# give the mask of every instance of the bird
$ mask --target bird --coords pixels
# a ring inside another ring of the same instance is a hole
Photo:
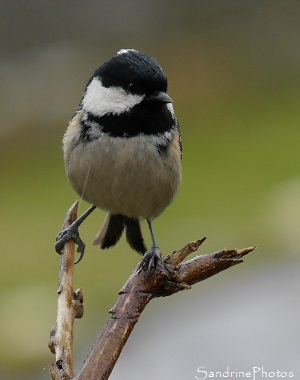
[[[134,49],[122,49],[96,69],[86,85],[81,101],[69,123],[63,138],[63,148],[66,174],[71,185],[77,194],[91,205],[87,211],[67,228],[61,231],[57,237],[55,247],[57,252],[61,253],[64,243],[71,238],[78,244],[79,262],[83,257],[85,246],[79,235],[78,228],[88,215],[97,208],[107,212],[103,226],[95,238],[94,243],[104,249],[114,246],[125,232],[127,241],[131,248],[144,256],[147,264],[147,271],[153,272],[162,255],[153,230],[153,220],[162,214],[166,207],[170,205],[178,191],[182,178],[182,145],[179,124],[174,112],[172,98],[167,94],[168,86],[167,78],[157,60],[149,55]],[[147,221],[152,243],[151,247],[148,251],[141,232],[141,221]]]

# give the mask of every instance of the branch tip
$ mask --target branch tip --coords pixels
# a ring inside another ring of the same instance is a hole
[[[51,352],[51,353],[55,354],[55,349],[56,343],[55,339],[56,331],[56,326],[53,326],[50,330],[50,339],[48,343],[48,346]]]
[[[74,296],[73,303],[72,305],[74,310],[76,320],[77,319],[81,319],[84,313],[83,300],[83,290],[81,287],[74,292]]]
[[[242,257],[248,254],[253,251],[258,247],[254,246],[252,247],[250,247],[242,249],[237,249],[236,252],[237,250],[237,255],[240,255]]]
[[[206,237],[203,237],[203,238],[196,241],[191,242],[186,245],[181,249],[178,251],[173,252],[172,254],[167,256],[165,260],[168,264],[175,266],[179,265],[187,256],[194,252],[196,252],[206,239]]]
[[[69,209],[67,212],[66,218],[64,223],[63,228],[65,228],[69,226],[72,222],[76,220],[77,216],[78,208],[78,201],[77,199]]]
[[[255,247],[250,247],[242,249],[224,249],[214,254],[214,258],[219,259],[230,259],[241,262],[243,261],[242,258],[243,257],[257,248],[254,246]]]
[[[83,304],[84,295],[83,288],[78,288],[74,293],[74,299],[78,301],[82,304]]]

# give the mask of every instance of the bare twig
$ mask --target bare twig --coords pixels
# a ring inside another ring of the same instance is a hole
[[[138,320],[142,312],[150,300],[155,297],[162,297],[171,295],[181,290],[190,289],[192,285],[218,273],[223,270],[242,262],[242,257],[252,251],[254,247],[238,250],[224,250],[211,254],[199,256],[187,262],[180,263],[189,254],[196,251],[205,239],[202,239],[195,242],[190,243],[180,250],[166,257],[163,261],[159,262],[154,274],[149,279],[142,268],[144,263],[139,264],[119,293],[119,298],[114,308],[110,311],[112,316],[105,327],[100,333],[94,346],[78,375],[76,376],[76,380],[87,380],[96,379],[107,380],[130,334]]]
[[[156,269],[151,277],[144,272],[145,263],[143,258],[139,263],[119,293],[117,302],[110,312],[112,315],[104,328],[100,333],[92,349],[78,374],[74,378],[73,348],[73,330],[74,318],[82,316],[83,310],[82,304],[83,300],[82,290],[73,293],[74,244],[72,240],[66,243],[61,257],[58,305],[57,327],[51,329],[49,346],[52,352],[56,353],[56,364],[52,364],[49,368],[53,380],[64,380],[73,378],[77,380],[107,380],[128,338],[144,309],[152,298],[169,296],[179,291],[189,289],[194,284],[242,262],[244,256],[256,248],[254,247],[244,249],[222,250],[215,253],[199,256],[185,262],[182,261],[190,254],[197,251],[206,238],[191,242],[178,251],[174,252],[158,262]],[[69,211],[64,227],[70,224],[76,218],[77,210],[76,202]]]
[[[56,326],[51,329],[50,334],[49,348],[56,356],[56,364],[52,364],[49,369],[53,380],[62,380],[74,378],[73,343],[73,327],[75,318],[80,318],[83,314],[83,289],[78,289],[75,293],[73,289],[74,259],[75,244],[73,240],[69,240],[65,245],[62,253],[60,257],[60,269],[58,295],[58,308]],[[77,218],[78,201],[72,205],[68,212],[63,228],[67,227]]]

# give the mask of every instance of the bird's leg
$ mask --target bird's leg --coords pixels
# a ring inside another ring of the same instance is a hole
[[[64,245],[68,240],[73,239],[78,246],[77,250],[80,254],[79,258],[76,260],[75,264],[79,263],[83,257],[84,256],[85,246],[84,242],[80,239],[78,228],[87,217],[93,212],[96,207],[96,206],[92,205],[89,209],[78,218],[68,227],[64,229],[58,234],[56,238],[55,249],[57,253],[61,254]]]
[[[152,221],[151,220],[147,220],[147,221],[149,228],[152,241],[152,245],[150,249],[144,254],[145,261],[147,264],[146,270],[149,274],[149,275],[153,274],[154,271],[157,265],[158,260],[160,260],[162,256],[161,255],[160,249],[156,241],[152,225]]]

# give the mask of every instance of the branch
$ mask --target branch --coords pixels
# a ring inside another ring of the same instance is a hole
[[[181,249],[159,260],[153,275],[150,278],[145,269],[147,265],[145,258],[141,260],[119,293],[119,297],[115,305],[110,311],[112,315],[104,328],[98,336],[92,349],[78,374],[74,378],[73,347],[73,332],[74,318],[83,316],[83,294],[81,289],[73,293],[74,245],[73,240],[68,241],[61,256],[59,293],[58,300],[58,306],[57,327],[51,329],[49,346],[52,352],[56,354],[56,364],[50,365],[49,369],[53,380],[64,380],[68,379],[81,380],[107,380],[110,375],[127,340],[145,307],[153,298],[169,296],[182,290],[190,289],[192,285],[233,266],[243,262],[243,257],[255,249],[255,247],[243,249],[223,250],[210,254],[198,256],[188,261],[183,262],[190,254],[197,251],[206,238],[190,243]],[[77,203],[75,203],[68,212],[64,228],[70,224],[76,219],[77,209]]]
[[[80,287],[75,293],[73,290],[74,258],[75,244],[73,240],[69,240],[65,245],[62,253],[60,256],[60,267],[58,295],[58,303],[56,327],[53,327],[50,332],[50,340],[48,345],[52,353],[56,354],[56,364],[51,364],[49,370],[53,380],[64,380],[74,378],[73,343],[73,333],[74,319],[83,317],[83,291]],[[76,220],[78,207],[78,202],[75,202],[68,211],[66,219],[63,228],[68,227],[72,222]]]
[[[254,247],[238,250],[224,250],[211,254],[196,257],[190,261],[181,263],[187,256],[198,249],[205,239],[205,238],[188,244],[180,250],[164,258],[158,265],[153,275],[149,279],[143,269],[144,263],[143,258],[131,275],[121,290],[116,304],[110,312],[112,316],[104,328],[100,333],[93,348],[76,378],[76,380],[89,380],[96,379],[107,380],[130,334],[144,309],[152,298],[168,296],[182,290],[190,289],[192,285],[218,273],[223,270],[243,262],[242,258],[254,249]]]

